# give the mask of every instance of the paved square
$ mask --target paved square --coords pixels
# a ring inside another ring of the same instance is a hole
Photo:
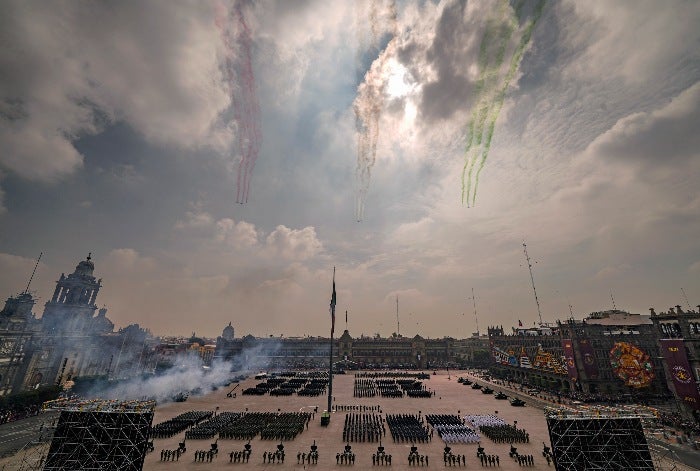
[[[154,425],[190,410],[212,410],[238,412],[248,411],[287,412],[320,410],[305,431],[294,440],[285,443],[286,463],[263,464],[262,452],[274,450],[279,442],[257,438],[251,441],[253,451],[248,464],[229,463],[229,452],[242,450],[246,441],[223,439],[218,440],[219,454],[211,463],[194,463],[193,458],[195,450],[208,450],[213,440],[186,440],[187,451],[178,462],[160,462],[161,449],[176,449],[184,437],[184,431],[171,438],[154,440],[155,451],[147,455],[144,469],[225,469],[240,468],[263,469],[306,469],[296,461],[297,451],[308,452],[315,439],[320,455],[317,465],[305,465],[319,470],[345,468],[368,469],[372,467],[372,456],[379,443],[351,443],[356,459],[354,466],[336,464],[335,455],[344,450],[343,429],[346,412],[333,412],[330,425],[324,428],[320,424],[320,412],[326,408],[327,396],[301,397],[296,395],[280,397],[243,395],[239,392],[260,382],[252,377],[242,382],[236,398],[225,397],[230,388],[223,388],[201,397],[190,397],[186,402],[164,404],[155,410]],[[517,428],[523,428],[530,434],[530,444],[515,444],[519,453],[534,455],[535,465],[529,469],[548,469],[547,463],[541,455],[543,441],[549,444],[546,422],[542,410],[531,406],[513,408],[507,400],[497,400],[492,396],[457,382],[459,376],[474,378],[463,372],[439,372],[423,382],[427,388],[435,391],[435,396],[428,398],[353,398],[354,373],[334,376],[333,389],[336,405],[349,405],[380,406],[384,416],[388,413],[423,414],[496,414],[509,424],[517,423]],[[407,459],[411,445],[407,443],[393,443],[387,426],[387,434],[382,443],[387,453],[392,455],[392,465],[376,467],[398,470],[421,468],[409,465]],[[483,436],[481,441],[486,453],[500,455],[500,468],[506,470],[522,469],[517,462],[507,456],[511,445],[495,443]],[[445,445],[436,432],[431,443],[417,444],[420,455],[429,455],[431,468],[444,466],[442,455]],[[482,468],[476,456],[477,444],[450,444],[453,453],[467,456],[467,465],[463,469]]]

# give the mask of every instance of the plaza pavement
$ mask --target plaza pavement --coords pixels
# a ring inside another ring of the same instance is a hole
[[[306,430],[294,440],[284,443],[286,454],[285,464],[262,464],[262,452],[274,450],[278,442],[255,438],[251,443],[253,452],[249,463],[229,464],[228,452],[243,450],[244,440],[218,440],[219,453],[212,463],[194,463],[193,456],[194,450],[208,450],[213,440],[186,440],[187,451],[178,462],[160,462],[161,449],[176,449],[184,437],[184,432],[168,439],[154,440],[155,451],[147,455],[144,466],[145,470],[212,469],[299,469],[314,468],[318,470],[347,468],[366,469],[372,468],[371,454],[376,451],[378,443],[351,443],[356,459],[354,466],[336,465],[335,454],[343,451],[342,431],[346,412],[333,413],[329,427],[320,426],[320,414],[327,406],[327,396],[311,397],[289,396],[281,397],[240,395],[240,391],[259,382],[252,377],[242,382],[236,398],[225,397],[230,388],[222,388],[205,396],[189,398],[186,402],[165,404],[157,407],[153,423],[156,424],[191,410],[214,410],[218,407],[218,412],[269,411],[275,412],[279,409],[283,412],[310,411],[317,406],[319,411]],[[463,372],[439,372],[434,375],[423,383],[437,394],[430,398],[353,398],[354,374],[335,375],[333,384],[335,405],[380,405],[383,413],[436,414],[496,414],[511,425],[516,421],[518,428],[524,428],[530,435],[530,444],[516,444],[519,453],[534,455],[535,466],[528,469],[550,469],[541,454],[543,441],[550,445],[546,423],[542,409],[531,407],[514,407],[506,400],[496,400],[493,395],[488,395],[457,382],[459,375],[468,376]],[[383,443],[386,453],[392,454],[392,465],[385,467],[394,470],[415,469],[421,466],[409,466],[407,458],[411,444],[393,442],[387,426],[387,436]],[[522,469],[516,462],[507,456],[511,445],[494,443],[484,436],[481,443],[486,453],[500,455],[500,470]],[[444,468],[442,456],[445,445],[436,433],[431,443],[417,444],[419,453],[430,457],[430,468]],[[461,469],[482,468],[476,456],[477,444],[451,444],[453,453],[467,456],[467,466]],[[307,452],[315,439],[320,455],[318,465],[298,465],[296,461],[297,451]]]

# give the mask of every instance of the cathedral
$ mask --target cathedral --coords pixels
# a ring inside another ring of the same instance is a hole
[[[141,360],[145,343],[145,335],[135,335],[134,330],[142,331],[136,326],[131,326],[114,333],[114,325],[106,316],[107,308],[98,309],[96,300],[103,281],[94,276],[94,264],[89,254],[86,259],[78,263],[73,273],[61,274],[52,297],[45,305],[42,317],[37,319],[32,312],[36,300],[27,290],[19,295],[8,298],[0,315],[0,396],[48,385],[62,385],[77,376],[107,376],[112,377],[133,369],[136,355]]]

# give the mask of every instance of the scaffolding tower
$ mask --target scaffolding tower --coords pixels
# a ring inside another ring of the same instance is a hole
[[[61,400],[47,402],[43,408],[61,411],[45,461],[42,469],[47,471],[70,470],[100,470],[141,471],[147,450],[149,434],[155,407],[155,401]]]
[[[597,409],[585,411],[577,411],[565,408],[547,408],[545,412],[554,458],[556,471],[606,470],[654,471],[654,465],[641,421],[649,418],[646,414],[610,409]]]

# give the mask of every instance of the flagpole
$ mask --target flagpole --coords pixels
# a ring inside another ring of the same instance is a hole
[[[334,266],[333,279],[333,288],[331,301],[330,305],[331,317],[331,326],[330,343],[329,374],[328,402],[327,413],[330,420],[330,416],[332,404],[332,392],[333,370],[333,339],[334,335],[335,313],[336,302],[335,279],[335,268]]]

